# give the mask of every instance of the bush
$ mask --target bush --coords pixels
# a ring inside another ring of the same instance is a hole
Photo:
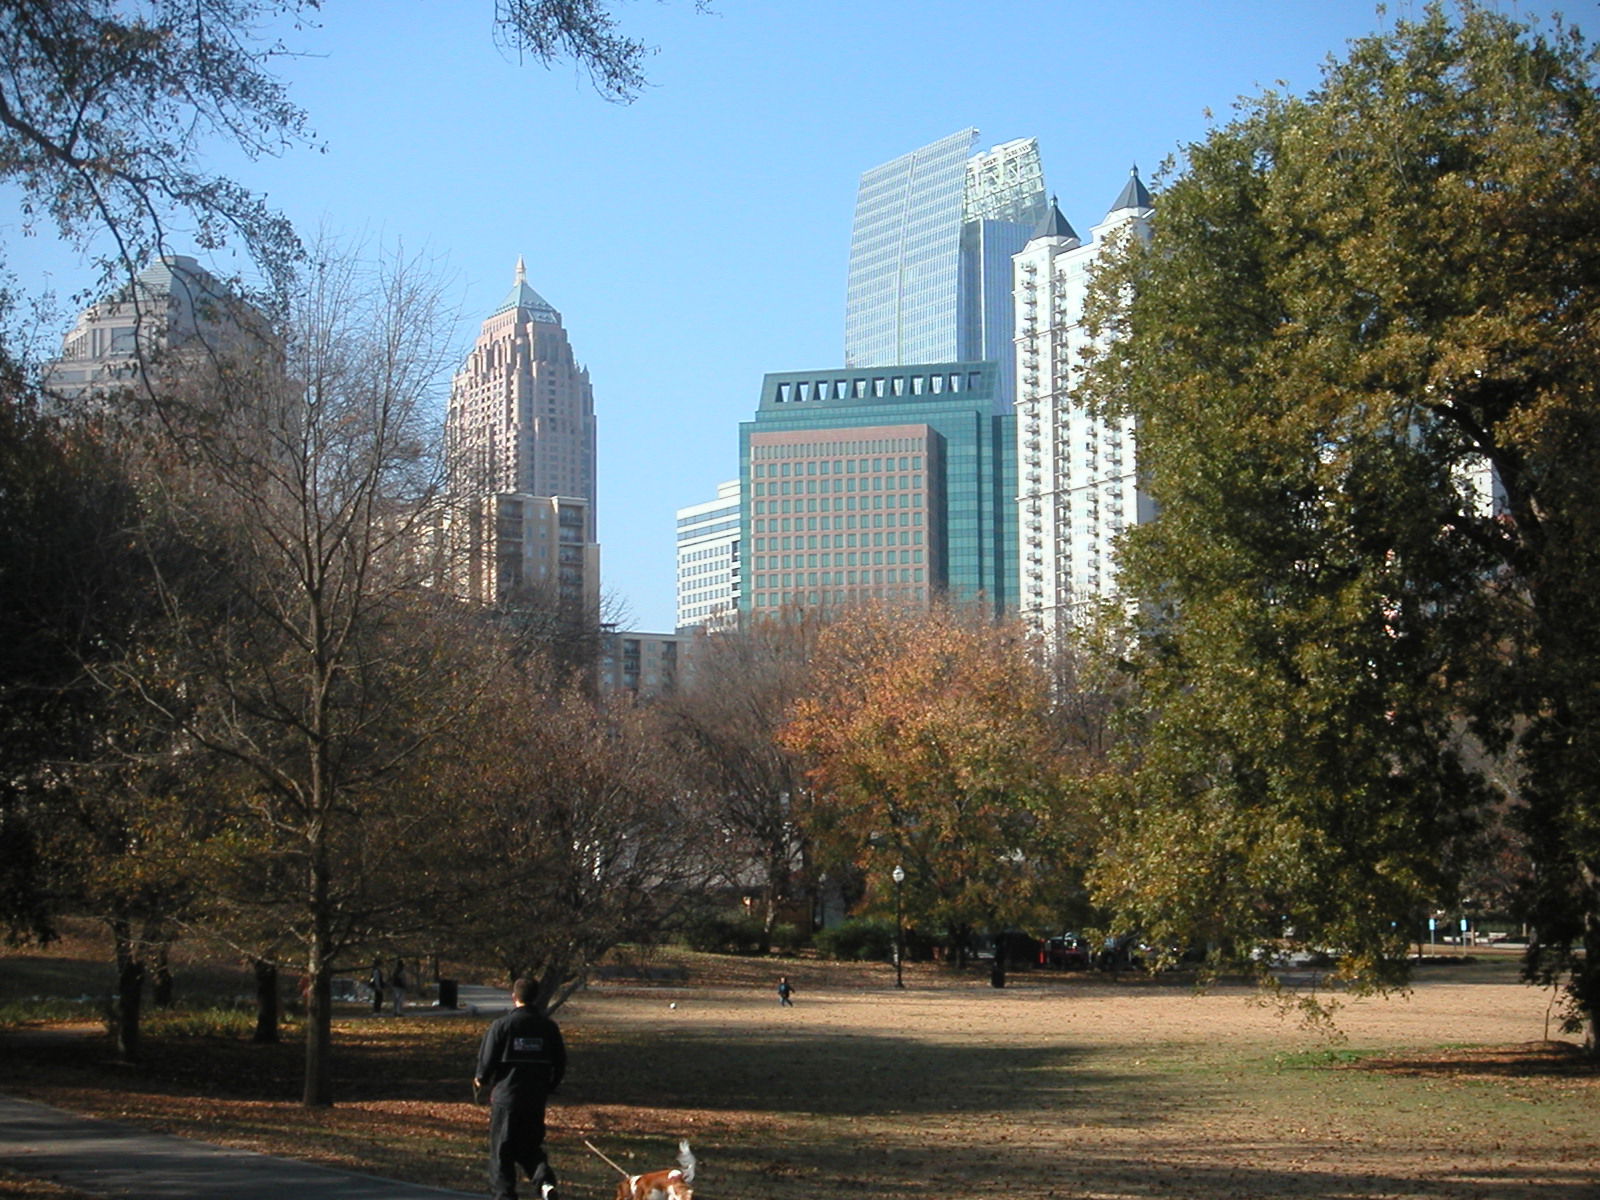
[[[794,923],[782,922],[775,925],[772,935],[772,947],[782,954],[794,954],[809,944],[811,939],[809,933],[804,932]]]
[[[751,955],[761,952],[763,926],[760,920],[741,911],[705,914],[686,927],[684,934],[688,947],[700,952]]]
[[[879,919],[850,919],[837,926],[821,930],[814,935],[813,942],[824,956],[838,960],[869,961],[892,960],[895,943],[895,928],[893,923]]]
[[[10,999],[0,1004],[0,1029],[32,1024],[91,1019],[99,1019],[103,1013],[104,997],[85,996],[77,999],[57,997],[33,996]]]

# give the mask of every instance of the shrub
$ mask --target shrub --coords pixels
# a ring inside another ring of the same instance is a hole
[[[782,954],[793,954],[806,946],[811,940],[808,932],[803,932],[795,923],[783,922],[776,924],[772,933],[772,947]]]
[[[895,928],[893,923],[879,919],[850,919],[837,926],[821,930],[813,936],[813,942],[821,953],[836,960],[873,961],[891,960],[895,943]]]
[[[146,1009],[142,1018],[142,1031],[151,1037],[195,1037],[248,1038],[253,1035],[256,1024],[256,1015],[253,1008],[229,1007],[220,1006],[206,1009]],[[286,1013],[281,1024],[286,1026],[291,1023]]]
[[[764,927],[759,919],[739,911],[728,913],[713,913],[702,915],[684,929],[685,942],[691,949],[703,952],[748,955],[760,952]]]
[[[42,996],[12,998],[0,1004],[0,1028],[21,1026],[30,1024],[89,1019],[98,1019],[102,1013],[103,997],[83,997],[76,999]]]

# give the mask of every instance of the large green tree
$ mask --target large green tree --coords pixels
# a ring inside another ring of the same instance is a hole
[[[1242,950],[1288,933],[1342,950],[1349,974],[1376,983],[1402,978],[1407,933],[1426,906],[1449,902],[1493,792],[1513,801],[1532,857],[1524,899],[1538,935],[1526,963],[1532,979],[1565,978],[1575,1014],[1592,1022],[1600,994],[1600,574],[1600,428],[1600,117],[1592,50],[1574,30],[1543,34],[1471,4],[1452,13],[1437,5],[1388,34],[1355,43],[1304,99],[1267,94],[1194,146],[1160,199],[1153,242],[1127,246],[1103,275],[1090,322],[1097,337],[1081,399],[1139,420],[1141,467],[1162,512],[1128,540],[1124,580],[1141,604],[1134,619],[1143,729],[1127,787],[1118,789],[1113,844],[1098,877],[1103,897],[1160,935]]]

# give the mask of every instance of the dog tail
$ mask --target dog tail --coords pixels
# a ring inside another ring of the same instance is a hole
[[[692,1185],[695,1175],[696,1159],[691,1150],[689,1140],[681,1139],[679,1147],[679,1152],[677,1160],[682,1173],[684,1183]]]

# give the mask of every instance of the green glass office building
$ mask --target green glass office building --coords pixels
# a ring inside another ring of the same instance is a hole
[[[1014,610],[1017,596],[1014,416],[994,411],[999,372],[994,362],[955,363],[778,373],[765,376],[758,411],[740,427],[743,569],[741,612],[759,614],[787,606],[842,606],[860,599],[924,607],[940,594],[960,601],[983,600],[1002,612]]]

